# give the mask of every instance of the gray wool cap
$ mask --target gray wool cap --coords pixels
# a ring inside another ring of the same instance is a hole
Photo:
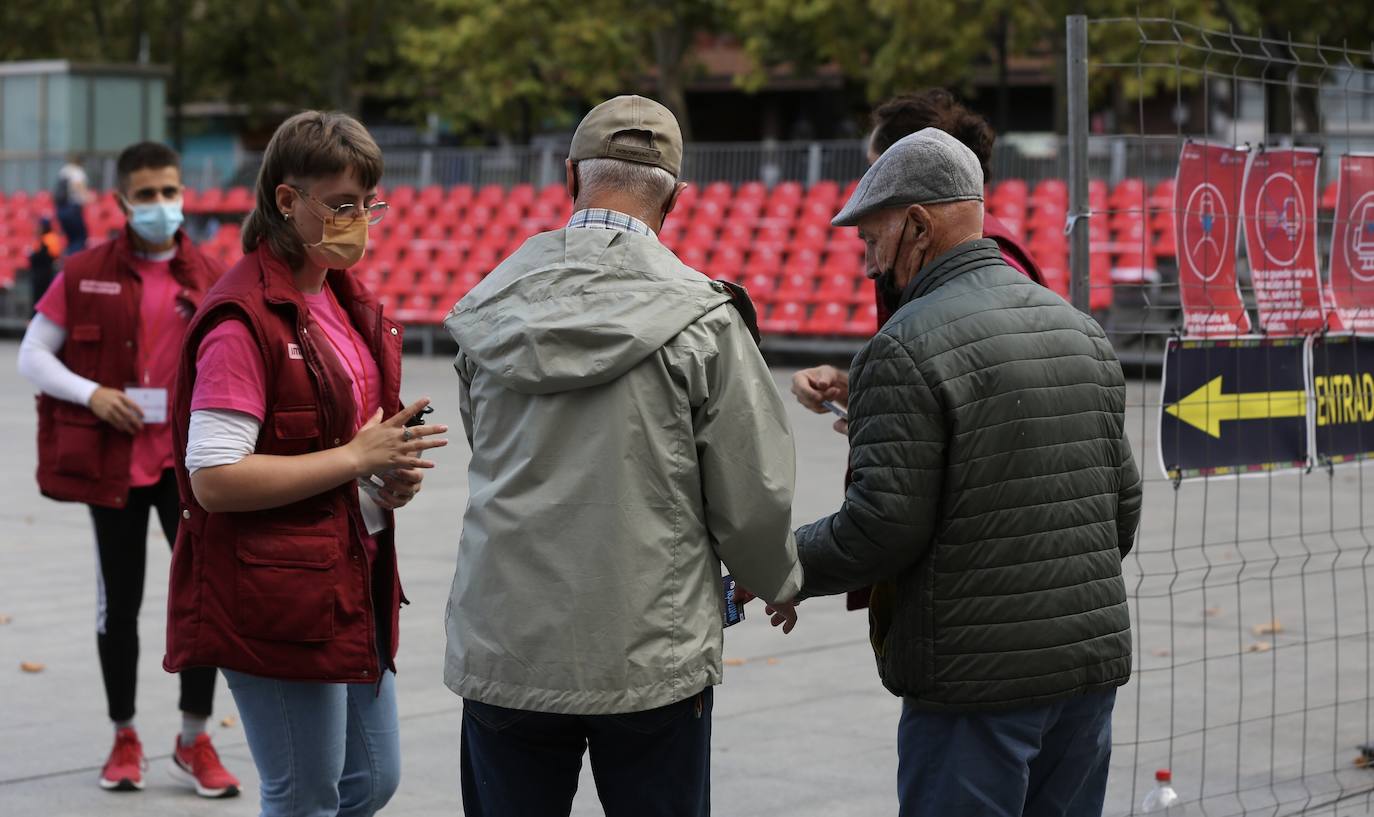
[[[948,133],[935,128],[925,128],[896,142],[878,158],[861,179],[854,193],[832,221],[833,226],[855,226],[862,219],[876,211],[915,204],[932,204],[983,199],[984,180],[980,162],[972,151]]]

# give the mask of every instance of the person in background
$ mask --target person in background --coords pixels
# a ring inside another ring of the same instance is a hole
[[[29,265],[29,280],[31,303],[36,305],[46,292],[56,274],[56,264],[62,253],[62,242],[55,229],[50,218],[44,217],[39,219],[37,242],[28,257]]]
[[[371,817],[389,801],[400,780],[400,750],[394,679],[402,593],[392,511],[408,504],[421,488],[424,451],[444,445],[445,425],[411,427],[429,401],[400,405],[402,331],[350,269],[365,255],[370,230],[388,211],[376,194],[383,168],[382,153],[362,124],[342,113],[306,111],[285,120],[268,143],[257,182],[256,201],[242,231],[244,257],[213,287],[186,336],[173,407],[183,525],[172,555],[165,666],[169,672],[219,666],[235,699],[259,776],[262,817]]]
[[[531,237],[452,309],[445,326],[457,342],[461,412],[470,445],[469,497],[447,619],[446,684],[463,699],[461,764],[463,808],[468,817],[550,817],[568,814],[587,751],[608,817],[709,814],[712,688],[722,680],[724,594],[721,561],[739,582],[770,602],[787,603],[802,580],[790,532],[795,452],[785,409],[752,333],[748,299],[683,264],[656,237],[685,185],[678,181],[684,144],[677,121],[662,104],[637,96],[619,96],[593,108],[574,131],[566,183],[575,211],[566,228]],[[768,609],[787,632],[796,620],[789,603]]]
[[[868,138],[867,158],[871,166],[895,141],[930,126],[947,132],[971,150],[978,159],[985,178],[990,178],[992,152],[996,134],[984,118],[958,102],[950,92],[942,88],[933,88],[897,96],[880,105],[873,113],[873,128]],[[822,402],[831,402],[842,407],[848,405],[848,372],[833,366],[823,365],[802,370],[793,376],[791,390],[799,403],[814,413],[823,414],[829,411]],[[1040,284],[1045,281],[1033,258],[1007,226],[985,211],[982,236],[994,240],[1008,265]],[[870,268],[866,273],[875,283],[879,328],[893,315],[896,293],[883,287],[875,271]],[[844,421],[837,421],[836,430],[844,434]]]
[[[983,237],[983,174],[975,154],[941,129],[929,128],[899,140],[873,164],[832,224],[857,227],[870,265],[897,294],[895,314],[854,359],[849,425],[852,477],[839,511],[795,531],[805,579],[800,597],[847,592],[871,585],[870,636],[883,685],[904,700],[898,732],[898,788],[901,817],[983,816],[1094,817],[1102,813],[1111,749],[1111,718],[1117,688],[1131,678],[1130,620],[1120,562],[1132,547],[1141,509],[1141,481],[1125,431],[1125,378],[1111,345],[1098,323],[1008,265],[996,241]]]
[[[68,157],[67,163],[60,168],[54,194],[54,203],[58,220],[67,242],[66,251],[69,255],[85,249],[88,238],[88,231],[85,219],[84,208],[91,199],[87,175],[78,158],[74,155]]]
[[[95,529],[97,565],[97,644],[110,717],[115,727],[115,743],[98,781],[110,790],[143,789],[146,761],[134,722],[139,641],[138,618],[144,592],[147,534],[150,512],[155,512],[169,544],[176,540],[180,515],[173,461],[172,429],[165,417],[185,328],[222,267],[194,246],[182,228],[182,187],[178,155],[166,145],[146,141],[126,148],[118,157],[118,201],[128,223],[117,239],[70,256],[40,301],[19,349],[19,370],[38,390],[38,484],[45,497],[88,504]],[[222,767],[206,731],[217,675],[212,667],[194,669],[180,676],[182,731],[174,744],[172,772],[206,798],[234,796],[239,781]]]

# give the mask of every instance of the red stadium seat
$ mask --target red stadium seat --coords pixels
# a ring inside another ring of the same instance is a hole
[[[814,275],[807,273],[790,273],[783,275],[776,293],[776,297],[779,301],[805,303],[811,301],[816,294],[816,279]]]
[[[803,333],[810,335],[826,336],[843,334],[849,319],[851,307],[846,304],[832,302],[816,306],[804,325]]]
[[[784,302],[770,305],[765,312],[765,316],[760,322],[760,330],[766,334],[798,334],[802,331],[805,321],[806,310],[801,304],[794,302]]]
[[[756,273],[747,276],[743,283],[752,300],[760,304],[770,303],[774,300],[777,287],[776,277],[771,275]]]
[[[843,328],[842,333],[847,336],[858,337],[872,337],[879,329],[876,303],[869,303],[856,308]]]
[[[819,286],[815,293],[815,301],[820,302],[828,302],[848,304],[860,304],[872,299],[872,294],[859,287],[859,279],[852,274],[846,273],[836,273],[827,275],[821,278]]]

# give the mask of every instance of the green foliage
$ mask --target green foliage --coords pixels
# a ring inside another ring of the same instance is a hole
[[[412,4],[409,18],[399,35],[398,52],[403,66],[388,87],[394,92],[414,99],[417,111],[436,110],[459,127],[475,126],[529,132],[535,124],[568,124],[571,104],[591,102],[624,89],[629,79],[642,72],[648,60],[649,37],[658,16],[632,0],[585,0],[576,4],[549,0],[421,0]]]
[[[171,65],[180,51],[185,99],[244,104],[254,113],[320,105],[356,111],[364,98],[388,99],[418,120],[434,112],[460,128],[527,135],[546,126],[567,126],[587,104],[621,91],[650,89],[686,122],[684,89],[698,68],[692,45],[702,33],[738,41],[751,65],[736,81],[746,91],[758,91],[778,74],[840,73],[858,101],[875,102],[897,92],[932,84],[968,91],[989,79],[1004,23],[1010,55],[1047,57],[1057,78],[1062,76],[1065,15],[1084,10],[1092,19],[1158,16],[1217,30],[1236,30],[1367,49],[1374,34],[1374,4],[1345,0],[1323,3],[1320,14],[1300,0],[766,0],[584,0],[578,3],[525,0],[0,0],[0,60],[60,58],[81,61],[131,61],[145,54],[151,61]],[[1142,43],[1142,30],[1125,21],[1090,27],[1095,101],[1117,103],[1197,84],[1202,71],[1226,67],[1200,50]],[[1169,40],[1168,23],[1143,27],[1144,39]]]

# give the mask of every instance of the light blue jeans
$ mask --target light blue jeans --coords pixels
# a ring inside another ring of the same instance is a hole
[[[224,674],[239,711],[260,781],[261,817],[370,817],[383,808],[397,789],[400,776],[399,733],[393,674],[384,671],[380,688],[372,684],[340,684],[282,681],[225,670]]]

